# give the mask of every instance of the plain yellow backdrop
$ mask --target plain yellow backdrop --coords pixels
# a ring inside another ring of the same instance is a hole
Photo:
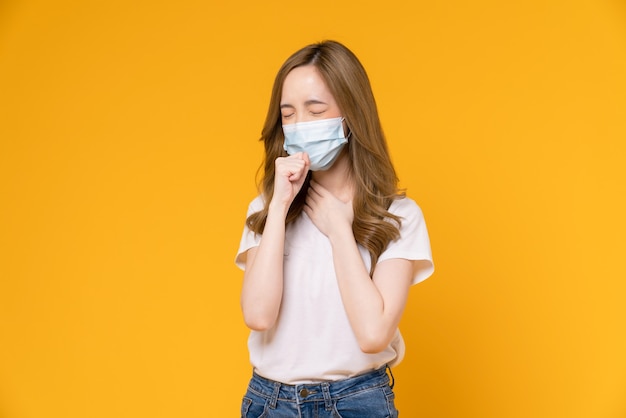
[[[611,0],[447,1],[230,2],[202,1],[7,1],[0,3],[0,418],[235,417],[250,374],[246,345],[247,332],[239,311],[240,272],[233,264],[248,201],[256,195],[255,177],[262,155],[259,136],[275,71],[289,54],[314,40],[337,39],[355,51],[369,72],[401,184],[423,208],[430,231],[436,267],[435,276],[413,288],[401,327],[409,348],[404,362],[395,369],[397,403],[403,417],[526,418],[626,418],[626,203],[626,5]]]

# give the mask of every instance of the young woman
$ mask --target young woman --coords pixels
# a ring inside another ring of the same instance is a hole
[[[386,369],[401,362],[405,348],[398,327],[410,286],[427,278],[434,271],[428,235],[420,207],[397,189],[397,177],[391,162],[368,77],[355,55],[339,42],[327,41],[304,47],[289,57],[277,73],[262,136],[265,148],[264,175],[259,196],[251,202],[236,262],[245,271],[241,299],[244,321],[251,330],[248,344],[254,372],[241,406],[241,417],[397,417],[392,388]]]

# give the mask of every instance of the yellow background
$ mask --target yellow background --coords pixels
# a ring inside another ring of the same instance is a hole
[[[289,54],[308,43],[328,38],[342,41],[359,56],[369,73],[401,183],[426,213],[436,265],[435,276],[413,288],[401,328],[409,345],[406,359],[395,371],[398,408],[404,417],[523,418],[626,418],[626,204],[626,7],[623,1],[386,1],[292,2],[136,1],[5,1],[0,4],[0,418],[236,417],[250,371],[238,296],[242,274],[233,264],[248,201],[256,195],[255,174],[262,157],[259,136],[275,71]]]

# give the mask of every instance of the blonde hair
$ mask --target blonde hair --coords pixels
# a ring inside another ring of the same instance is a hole
[[[398,179],[390,158],[370,83],[365,70],[355,55],[343,45],[335,41],[325,41],[306,46],[289,57],[279,70],[274,82],[268,111],[260,140],[264,143],[265,155],[262,180],[259,185],[265,202],[269,203],[273,194],[275,159],[287,155],[283,148],[284,139],[281,122],[280,103],[285,78],[293,68],[308,65],[315,66],[337,103],[350,133],[349,141],[346,146],[350,172],[355,185],[353,200],[354,219],[352,227],[356,242],[368,250],[371,257],[371,275],[378,259],[389,243],[399,237],[400,218],[388,211],[393,200],[405,194],[397,188]],[[302,212],[311,175],[310,171],[302,188],[290,206],[286,219],[286,224],[293,222]],[[248,227],[256,233],[263,233],[268,212],[268,203],[264,209],[249,216],[247,220]]]

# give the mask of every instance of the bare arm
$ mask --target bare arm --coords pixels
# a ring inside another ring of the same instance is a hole
[[[405,259],[391,259],[380,262],[376,267],[373,278],[370,278],[355,241],[352,229],[353,212],[351,202],[342,202],[317,183],[311,182],[305,211],[320,230],[329,238],[333,252],[333,260],[340,292],[347,315],[362,351],[369,353],[379,352],[385,349],[393,337],[405,307],[413,271],[413,263]]]
[[[277,318],[282,298],[283,286],[283,262],[285,231],[285,220],[289,207],[303,184],[310,164],[306,154],[299,153],[292,156],[277,159],[274,189],[274,195],[269,205],[267,218],[262,238],[259,246],[248,250],[246,257],[246,265],[241,296],[241,304],[245,322],[248,327],[254,330],[266,330],[273,326]]]
[[[392,259],[383,261],[377,265],[372,280],[365,267],[351,230],[349,234],[337,231],[329,236],[333,250],[333,259],[341,296],[352,328],[356,336],[362,351],[370,353],[380,352],[385,349],[393,337],[397,328],[405,307],[412,276],[413,267],[411,261],[404,259]]]

